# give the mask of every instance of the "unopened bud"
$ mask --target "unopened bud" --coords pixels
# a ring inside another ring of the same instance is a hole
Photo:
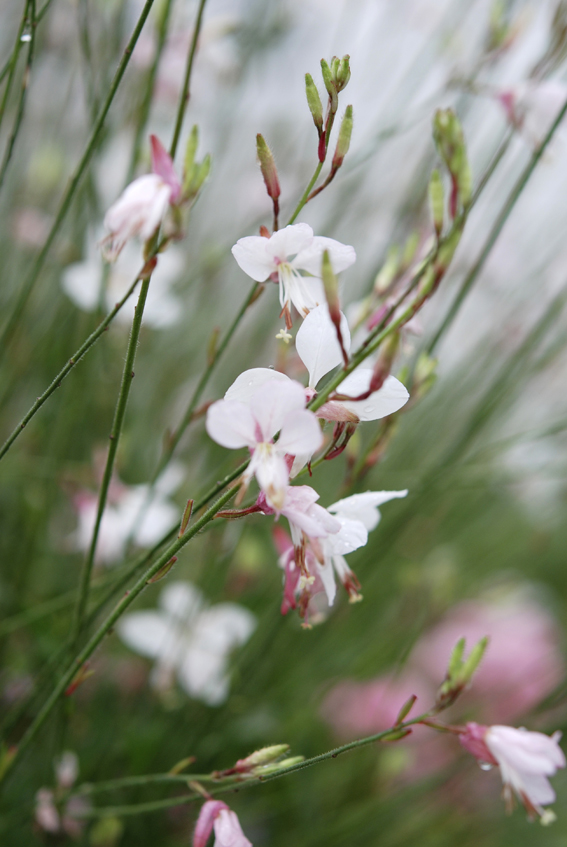
[[[443,110],[439,109],[435,114],[433,122],[433,134],[438,153],[445,164],[451,176],[453,188],[449,204],[449,209],[452,217],[456,217],[459,201],[464,208],[470,200],[472,180],[463,132],[459,119],[453,110],[449,109]]]
[[[288,744],[280,744],[265,747],[251,754],[243,759],[237,761],[235,768],[239,770],[248,770],[252,768],[264,766],[271,764],[288,752],[290,748]]]
[[[350,104],[346,109],[340,128],[335,153],[332,162],[332,166],[333,170],[337,170],[341,165],[349,149],[353,126],[353,109]]]
[[[323,109],[319,93],[311,75],[306,72],[305,77],[306,95],[309,108],[319,135],[320,137],[323,130]]]
[[[267,193],[272,200],[277,200],[280,195],[280,187],[275,162],[272,154],[262,135],[258,133],[256,137],[258,158],[260,165],[262,174],[266,187]]]
[[[290,757],[279,762],[262,767],[254,771],[254,776],[264,776],[278,772],[281,770],[290,768],[304,761],[306,757],[302,756],[296,756],[294,757]]]
[[[395,721],[395,725],[401,724],[407,716],[415,704],[417,700],[417,695],[413,694],[415,695],[411,695],[401,708]]]
[[[214,363],[217,353],[218,342],[220,334],[220,328],[219,326],[213,328],[207,344],[207,363],[210,367]]]
[[[398,273],[400,265],[400,253],[398,245],[392,245],[388,250],[385,262],[375,279],[374,286],[375,292],[380,295],[385,294]]]
[[[384,341],[378,358],[374,367],[369,388],[370,392],[378,391],[382,386],[387,378],[390,374],[394,359],[398,351],[400,336],[400,332],[394,332]]]
[[[408,728],[405,728],[397,730],[393,730],[386,735],[381,738],[381,741],[386,742],[394,742],[402,739],[406,737],[412,733],[412,729]]]
[[[338,92],[344,89],[347,85],[351,77],[350,64],[350,56],[347,54],[341,59],[335,72],[335,84]]]
[[[437,694],[436,704],[438,708],[446,708],[452,704],[469,684],[481,661],[488,645],[489,638],[484,636],[472,649],[468,657],[463,660],[465,648],[465,639],[461,638],[455,646],[451,654],[446,677]]]
[[[431,213],[435,230],[438,238],[441,236],[444,220],[444,190],[440,172],[436,169],[432,172],[429,184],[429,198]]]
[[[338,97],[331,68],[324,58],[321,61],[321,68],[324,84],[331,100],[331,112],[335,113],[338,106]]]
[[[147,580],[147,584],[151,584],[155,583],[159,581],[167,575],[173,566],[177,561],[177,557],[173,556],[151,577]]]
[[[401,261],[401,268],[405,270],[412,262],[416,254],[420,240],[419,233],[414,231],[408,236],[403,249]]]
[[[330,316],[334,324],[340,326],[341,319],[340,304],[338,290],[338,280],[333,270],[330,258],[329,251],[324,250],[322,260],[322,279]]]
[[[198,125],[194,125],[191,130],[186,146],[184,160],[183,183],[184,193],[192,179],[199,139]]]

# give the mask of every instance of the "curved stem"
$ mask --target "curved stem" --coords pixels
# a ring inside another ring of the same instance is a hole
[[[183,84],[170,151],[171,158],[174,160],[178,144],[185,113],[190,97],[190,83],[194,59],[197,47],[197,44],[200,33],[206,0],[200,0],[193,34],[188,55]]]
[[[23,285],[18,294],[13,308],[0,334],[0,349],[4,349],[10,340],[38,278],[61,225],[69,209],[79,184],[86,170],[101,135],[106,118],[123,77],[140,34],[155,0],[146,0],[139,19],[126,47],[111,84],[110,89],[82,156],[71,177],[48,235]]]

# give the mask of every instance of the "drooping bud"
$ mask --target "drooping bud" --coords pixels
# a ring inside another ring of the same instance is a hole
[[[346,155],[349,149],[353,126],[353,109],[350,104],[346,109],[340,128],[336,147],[332,163],[332,169],[336,171],[341,166]]]
[[[260,165],[267,192],[270,198],[275,201],[280,197],[280,187],[275,162],[270,149],[261,134],[257,134],[256,138],[258,158]]]
[[[465,639],[461,638],[454,647],[450,657],[446,677],[437,694],[436,705],[438,709],[444,709],[452,704],[469,684],[483,657],[489,642],[488,637],[483,637],[471,650],[468,657],[464,660]]]
[[[305,77],[306,95],[308,104],[313,120],[318,132],[319,138],[323,131],[323,109],[319,93],[311,75],[306,72]]]
[[[438,238],[441,236],[444,220],[444,190],[440,172],[436,169],[432,172],[429,184],[429,198],[431,213],[435,230]]]

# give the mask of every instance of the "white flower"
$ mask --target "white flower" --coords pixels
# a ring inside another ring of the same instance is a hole
[[[103,262],[95,247],[97,239],[91,237],[87,239],[86,260],[67,266],[63,272],[61,282],[64,292],[82,311],[93,312],[102,304],[109,312],[126,293],[141,270],[141,260],[139,251],[134,244],[128,244],[113,265],[108,270],[106,285]],[[171,287],[182,271],[185,263],[184,255],[180,249],[172,247],[158,257],[158,262],[153,272],[143,316],[143,323],[158,330],[177,323],[182,316],[182,302],[171,292]],[[116,315],[115,322],[130,326],[133,318],[136,299],[133,295]]]
[[[304,321],[296,336],[296,348],[299,356],[309,372],[309,386],[314,389],[322,377],[342,362],[342,357],[336,334],[336,330],[329,316],[328,307],[324,304],[311,312]],[[401,382],[392,376],[388,376],[379,390],[373,392],[366,400],[330,400],[317,410],[317,415],[327,420],[352,422],[376,420],[398,411],[409,400],[409,394]],[[343,396],[359,397],[369,391],[373,370],[361,365],[344,379],[337,391]],[[343,314],[341,322],[341,329],[347,353],[350,348],[350,339],[346,319]]]
[[[465,732],[460,735],[461,744],[482,763],[490,764],[499,766],[508,805],[512,802],[512,789],[519,798],[531,816],[540,815],[545,822],[549,816],[542,807],[555,801],[555,793],[548,780],[560,768],[566,767],[565,757],[558,743],[562,733],[554,733],[551,737],[539,732],[534,732],[507,726],[496,725],[488,727],[468,722]]]
[[[326,302],[323,285],[320,278],[323,252],[328,250],[334,271],[338,273],[352,265],[356,259],[354,248],[332,239],[313,235],[313,231],[309,225],[302,223],[288,226],[274,233],[268,238],[260,236],[250,236],[239,239],[231,250],[241,269],[253,279],[261,283],[272,277],[279,284],[279,294],[282,310],[289,316],[290,301],[298,311],[304,317],[317,306]],[[300,272],[305,272],[311,276],[305,276]]]
[[[148,499],[150,492],[150,485],[125,486],[118,482],[113,484],[100,526],[95,561],[109,565],[119,561],[124,557],[129,539],[138,547],[147,547],[156,543],[179,519],[179,509],[168,497],[179,485],[184,475],[184,468],[174,463],[157,479],[152,498]],[[86,552],[90,547],[98,506],[98,497],[92,492],[81,492],[74,498],[80,524],[72,537],[73,548]]]
[[[212,706],[220,705],[228,697],[230,682],[228,663],[230,652],[247,641],[256,627],[256,619],[251,612],[238,604],[224,603],[208,608],[199,589],[187,582],[177,581],[165,586],[158,601],[161,608],[155,611],[143,611],[124,616],[117,624],[117,633],[132,650],[157,661],[150,678],[153,686],[162,690],[170,687],[174,673],[182,688],[192,697]]]
[[[208,800],[201,809],[196,825],[193,840],[193,847],[204,847],[213,829],[215,833],[214,847],[252,847],[251,843],[243,833],[237,816],[224,802],[216,800]]]
[[[250,463],[243,476],[245,486],[255,476],[270,505],[277,511],[281,510],[289,477],[289,469],[285,456],[314,452],[322,444],[322,435],[316,416],[305,409],[306,399],[304,389],[300,384],[285,377],[284,380],[269,380],[260,386],[254,385],[248,401],[228,399],[218,401],[208,408],[206,424],[207,431],[211,438],[223,446],[232,449],[248,447],[252,453]],[[273,438],[280,431],[279,440],[274,443]]]

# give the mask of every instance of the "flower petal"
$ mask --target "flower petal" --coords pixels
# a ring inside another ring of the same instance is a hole
[[[380,519],[379,506],[393,499],[402,498],[407,495],[408,489],[400,491],[380,491],[374,492],[370,491],[353,495],[338,501],[327,508],[329,511],[340,516],[362,522],[368,531],[373,530],[378,524]]]
[[[188,624],[193,617],[198,614],[204,603],[204,599],[200,590],[195,586],[188,582],[179,580],[168,583],[162,591],[159,598],[159,605],[167,614],[172,619]]]
[[[278,450],[293,456],[304,454],[312,455],[323,443],[323,435],[316,415],[308,410],[300,410],[287,416],[282,426],[280,437],[276,445]]]
[[[322,377],[337,366],[341,364],[343,360],[341,349],[337,337],[336,329],[330,318],[328,306],[326,302],[309,312],[297,333],[295,341],[298,355],[309,372],[309,386],[314,388]],[[341,312],[341,331],[345,348],[348,352],[350,348],[350,333],[346,318]]]
[[[270,368],[254,368],[245,371],[239,375],[226,392],[224,396],[225,400],[235,400],[244,403],[249,403],[251,399],[260,387],[271,381],[282,383],[289,382],[290,378],[286,375],[280,372]]]
[[[213,824],[215,819],[221,810],[230,808],[225,803],[219,800],[210,800],[205,802],[200,811],[196,824],[193,839],[193,847],[205,847],[209,837],[213,829]]]
[[[339,273],[353,264],[356,260],[356,254],[353,247],[327,237],[315,236],[311,245],[299,253],[293,261],[293,266],[299,270],[303,270],[317,277],[321,277],[321,270],[323,251],[328,250],[334,272]]]
[[[345,555],[365,545],[368,540],[368,532],[361,521],[345,518],[341,515],[336,515],[341,527],[338,532],[328,536],[323,543],[325,551],[333,555]]]
[[[222,810],[215,819],[214,823],[215,839],[215,843],[214,847],[252,847],[251,843],[243,833],[236,813],[229,809],[227,810]]]
[[[255,281],[260,282],[266,281],[272,272],[277,271],[277,266],[273,255],[269,248],[269,240],[261,236],[249,236],[239,239],[232,249],[232,253],[235,259],[242,270]]]
[[[388,376],[380,389],[372,394],[365,401],[339,401],[347,410],[356,414],[361,421],[367,421],[376,420],[398,411],[409,400],[409,393],[403,384],[393,376]],[[372,369],[358,368],[345,379],[338,389],[342,394],[356,397],[368,390],[372,375]]]
[[[263,441],[271,441],[274,436],[281,428],[286,418],[292,413],[305,409],[306,400],[303,386],[299,383],[292,380],[285,381],[270,381],[263,385],[261,389],[256,391],[251,399],[249,407],[255,421],[259,426]]]
[[[152,171],[159,176],[171,189],[171,199],[174,203],[179,200],[181,192],[181,185],[174,168],[173,161],[169,154],[155,135],[150,135],[151,151]]]
[[[276,259],[278,264],[284,262],[288,262],[291,257],[309,248],[314,238],[312,229],[307,223],[300,223],[287,226],[273,233],[268,242],[271,255]]]
[[[159,658],[167,649],[175,632],[166,616],[157,612],[147,612],[137,612],[126,615],[117,622],[116,630],[121,640],[131,649],[135,652],[153,659]]]
[[[207,411],[206,430],[210,437],[219,444],[230,449],[236,449],[247,446],[252,448],[257,442],[256,424],[250,409],[244,404],[236,401],[226,400],[221,400],[212,404]]]

